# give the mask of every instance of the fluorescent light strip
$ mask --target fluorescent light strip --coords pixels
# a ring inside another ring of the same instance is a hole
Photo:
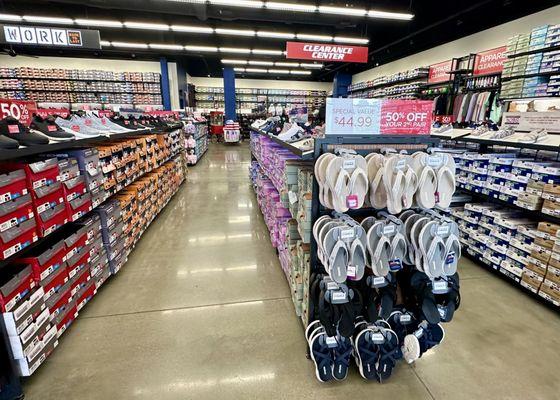
[[[214,29],[209,27],[190,26],[182,25],[171,25],[171,30],[175,32],[185,32],[200,33],[204,33],[209,34],[214,33]]]
[[[369,10],[367,16],[371,18],[391,19],[400,20],[410,20],[414,18],[414,14],[405,13],[389,12],[373,10]]]
[[[18,15],[10,14],[6,14],[0,13],[0,20],[7,21],[21,21],[22,19],[22,17]]]
[[[343,37],[337,36],[339,37],[334,36],[334,42],[341,43],[361,44],[367,44],[369,43],[369,39],[355,38]]]
[[[184,50],[197,52],[199,51],[202,52],[217,52],[219,51],[217,47],[207,46],[190,46],[188,45],[184,47],[186,49]]]
[[[72,19],[68,18],[50,17],[38,16],[34,16],[24,15],[23,18],[26,22],[42,23],[59,24],[73,24],[74,22]]]
[[[170,25],[139,22],[133,22],[125,21],[124,23],[125,27],[135,29],[160,30],[163,31],[167,31],[170,29]]]
[[[221,62],[227,64],[240,64],[244,65],[248,63],[246,60],[227,59],[222,59]]]
[[[234,71],[237,72],[245,72],[245,68],[234,68]]]
[[[269,69],[268,71],[269,73],[278,74],[288,74],[291,72],[288,70],[283,70],[273,69]]]
[[[111,46],[111,42],[109,41],[105,41],[101,40],[100,43],[100,45],[104,47],[108,47]]]
[[[332,14],[343,16],[351,15],[354,16],[364,16],[367,14],[367,10],[363,9],[358,9],[350,7],[339,7],[323,6],[319,6],[319,13]]]
[[[266,2],[266,8],[268,9],[279,10],[299,12],[309,12],[311,13],[317,11],[317,7],[315,5],[305,4],[284,3],[282,2]]]
[[[123,28],[123,23],[119,21],[109,20],[84,19],[75,19],[74,22],[78,25],[84,26],[107,27]]]
[[[266,73],[269,71],[265,69],[251,68],[246,68],[245,70],[246,72],[259,73]]]
[[[230,53],[243,54],[249,54],[251,53],[251,49],[241,48],[219,47],[220,52]]]
[[[305,75],[311,75],[312,73],[311,71],[297,70],[290,70],[290,74]]]
[[[148,48],[148,45],[143,43],[139,43],[121,42],[116,42],[114,41],[110,44],[114,47],[133,48]]]
[[[323,68],[324,65],[323,64],[313,63],[300,63],[300,67],[307,68],[315,68],[319,69]]]
[[[260,31],[258,31],[257,34],[258,37],[277,38],[279,38],[294,39],[296,35],[294,33],[280,32]]]
[[[216,33],[221,35],[236,36],[255,36],[256,32],[252,30],[248,30],[228,29],[216,28],[215,31]]]
[[[274,66],[275,64],[274,62],[270,61],[251,61],[252,60],[248,61],[249,66],[250,65],[265,66]]]
[[[286,62],[275,62],[274,66],[291,67],[299,67],[300,65],[300,63]]]
[[[282,55],[283,53],[282,51],[278,50],[260,49],[253,49],[252,52],[253,54],[268,55]]]
[[[209,0],[208,2],[212,5],[222,5],[234,7],[262,8],[264,5],[264,1],[247,0]]]
[[[149,47],[153,49],[170,50],[184,50],[184,46],[179,45],[167,44],[149,44]]]
[[[304,40],[324,41],[328,42],[333,41],[333,37],[331,36],[320,35],[308,34],[299,34],[299,33],[296,35],[297,39]]]

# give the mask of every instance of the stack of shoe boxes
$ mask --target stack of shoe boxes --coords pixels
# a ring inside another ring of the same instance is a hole
[[[55,326],[51,326],[49,310],[45,303],[43,289],[35,283],[32,266],[24,264],[14,264],[10,270],[11,275],[4,277],[0,284],[0,309],[7,336],[7,340],[17,367],[21,376],[29,376],[39,367],[57,345],[57,330]]]
[[[123,237],[124,229],[124,223],[122,219],[122,212],[118,200],[109,200],[101,206],[96,209],[96,213],[101,217],[102,233],[103,243],[107,253],[112,274],[117,274],[123,264],[122,260],[119,256],[124,248],[125,237]]]
[[[544,47],[553,47],[560,46],[560,24],[549,26],[548,26]]]

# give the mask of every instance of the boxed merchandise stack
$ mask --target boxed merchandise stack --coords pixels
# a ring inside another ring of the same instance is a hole
[[[125,239],[124,234],[124,223],[122,217],[122,212],[120,206],[119,201],[115,200],[109,200],[95,210],[101,220],[102,232],[102,238],[105,249],[107,253],[112,274],[117,274],[124,263],[121,255],[124,248]]]

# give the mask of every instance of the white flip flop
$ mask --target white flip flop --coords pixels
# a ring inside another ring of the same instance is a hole
[[[406,159],[397,154],[395,154],[386,160],[383,169],[383,184],[387,193],[387,209],[390,214],[397,214],[401,212],[403,207],[402,203],[402,199],[405,188],[405,178],[404,169],[406,165]]]
[[[416,203],[422,208],[427,209],[431,209],[435,207],[436,202],[437,180],[437,176],[434,170],[426,163],[427,153],[415,153],[420,155],[414,156],[413,167],[418,178],[418,187],[415,196]]]
[[[368,232],[367,237],[367,245],[371,260],[371,268],[376,276],[387,276],[389,272],[389,264],[391,249],[391,242],[382,232],[383,226],[385,226],[384,221],[379,221],[373,225]]]
[[[447,208],[450,206],[453,195],[456,189],[455,173],[456,169],[454,160],[452,156],[448,154],[444,155],[444,164],[437,170],[437,201],[439,206],[443,208]]]
[[[383,178],[383,166],[385,162],[385,157],[381,154],[373,153],[368,162],[368,176],[370,183],[369,199],[372,207],[378,209],[384,209],[387,205],[387,194],[382,180]]]
[[[444,275],[444,266],[447,253],[445,244],[441,237],[437,235],[438,221],[429,221],[422,229],[418,237],[418,241],[421,253],[422,251],[423,267],[422,265],[425,274],[432,278],[437,278]]]
[[[343,168],[344,160],[342,157],[336,157],[330,160],[327,167],[326,176],[326,180],[332,195],[332,205],[335,211],[343,213],[348,211],[349,207],[348,208],[346,200],[349,193],[349,186],[350,176],[347,170]]]

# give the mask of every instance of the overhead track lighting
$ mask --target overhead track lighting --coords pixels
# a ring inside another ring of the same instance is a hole
[[[7,21],[21,21],[23,18],[21,16],[12,14],[8,14],[0,13],[0,20]]]
[[[125,21],[124,23],[125,27],[135,29],[159,30],[163,31],[167,31],[170,29],[169,25],[152,23],[136,22],[131,22]]]
[[[179,45],[167,44],[149,44],[149,47],[153,49],[170,50],[184,50],[184,46]]]
[[[227,59],[222,59],[221,62],[227,64],[239,64],[244,65],[248,63],[246,60]]]
[[[268,55],[279,55],[283,54],[283,52],[279,50],[260,49],[253,49],[252,52],[253,54]]]
[[[260,37],[273,38],[277,38],[294,39],[296,35],[293,33],[281,32],[261,31],[257,31],[257,36]]]
[[[311,75],[312,73],[311,71],[297,70],[290,70],[290,74],[305,75]]]
[[[148,48],[148,45],[143,43],[138,43],[122,42],[118,42],[112,41],[111,44],[113,47],[132,48]]]
[[[350,7],[339,7],[323,6],[319,6],[318,10],[320,13],[331,14],[346,16],[350,15],[355,16],[364,16],[367,14],[367,10],[363,9],[359,9]]]
[[[247,64],[251,65],[266,66],[271,66],[275,65],[275,63],[271,61],[251,61],[251,60],[247,62],[249,63]]]
[[[297,35],[297,39],[304,40],[323,41],[329,42],[333,40],[332,36],[321,35],[307,34],[298,33]]]
[[[216,33],[221,35],[236,36],[255,36],[256,32],[252,30],[248,30],[230,29],[216,28],[215,31]]]
[[[212,5],[222,5],[234,7],[259,8],[261,8],[265,5],[263,1],[249,0],[209,0],[208,3]]]
[[[266,73],[269,71],[265,69],[251,68],[246,68],[245,70],[246,72],[261,73]]]
[[[334,42],[341,43],[363,44],[367,44],[369,43],[369,39],[357,38],[343,37],[339,36],[335,36],[334,38]]]
[[[214,33],[214,29],[209,27],[196,26],[178,25],[171,25],[171,30],[175,32],[183,32],[202,33],[209,34]]]
[[[26,22],[40,23],[59,24],[73,24],[74,21],[72,19],[68,18],[53,17],[35,16],[24,15],[23,18]]]
[[[243,48],[235,48],[225,47],[221,47],[219,48],[220,52],[232,53],[245,54],[249,54],[251,53],[251,49]]]
[[[207,46],[195,46],[197,45],[191,46],[187,45],[183,47],[188,51],[199,52],[218,52],[218,48],[217,47]]]
[[[109,20],[86,19],[75,19],[74,22],[78,25],[84,26],[105,27],[110,27],[121,28],[123,27],[123,23],[119,21]]]
[[[414,18],[414,15],[412,14],[407,13],[389,12],[373,10],[369,10],[367,16],[371,18],[391,19],[400,20],[410,20]]]

